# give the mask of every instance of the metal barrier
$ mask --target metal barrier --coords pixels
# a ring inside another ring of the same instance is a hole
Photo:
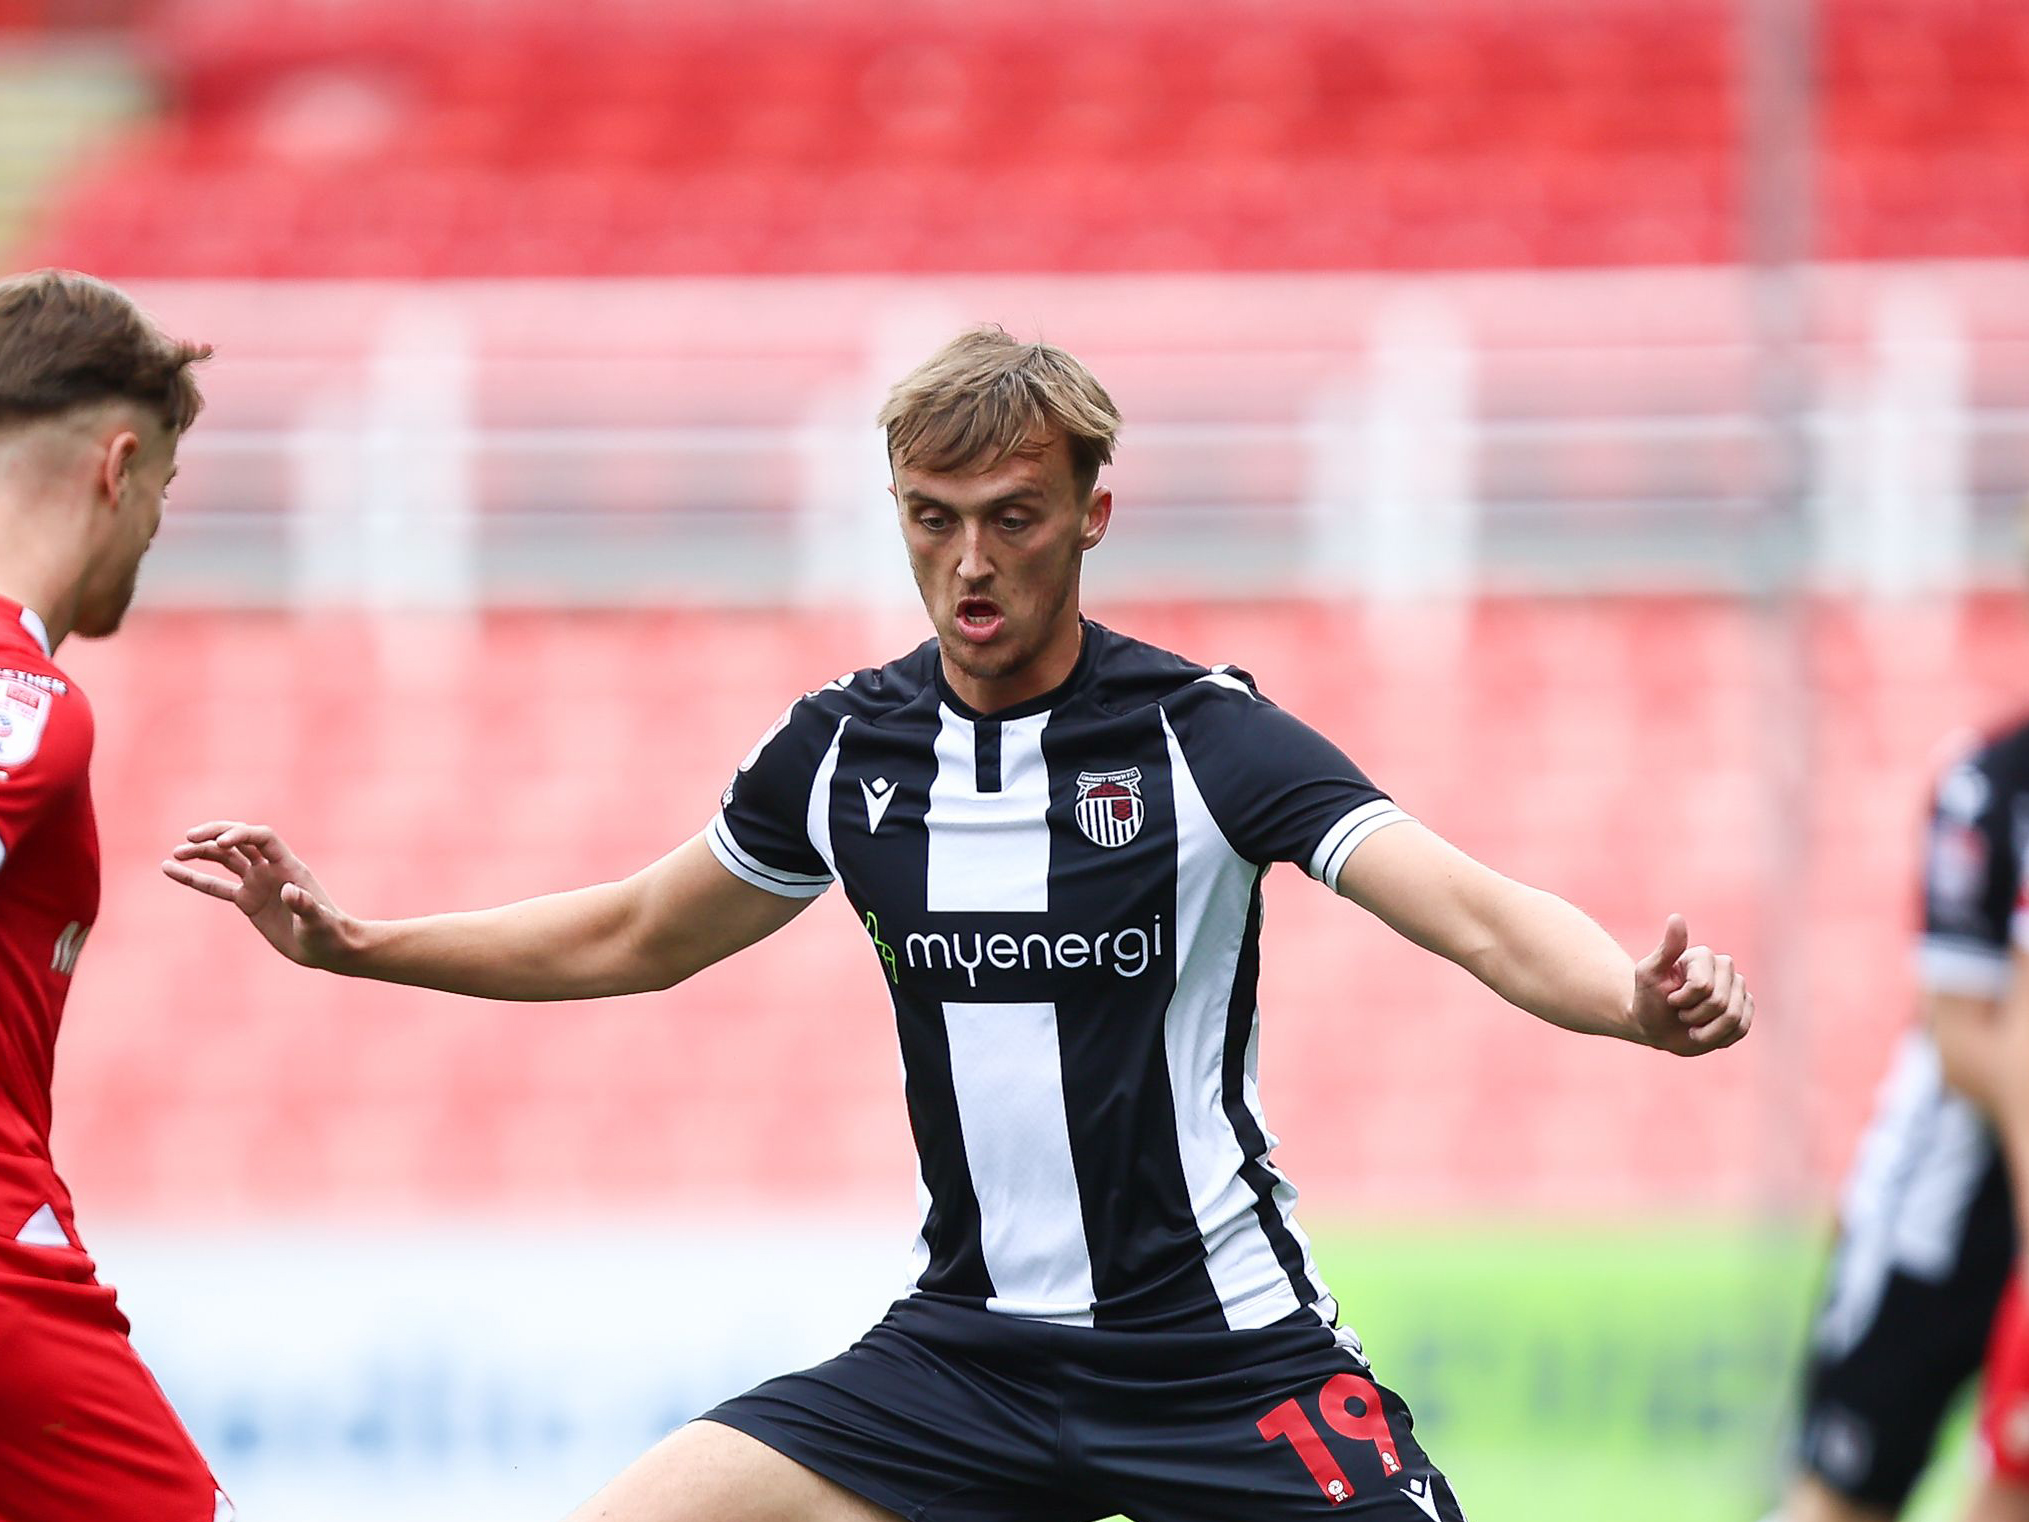
[[[1482,590],[1750,590],[1805,586],[1897,596],[2012,577],[2013,513],[2029,482],[2029,264],[1823,267],[1793,281],[1800,352],[1760,341],[1753,275],[1735,268],[1417,277],[1099,277],[456,284],[166,283],[139,292],[173,329],[220,344],[206,381],[213,405],[185,445],[186,474],[147,584],[164,605],[881,604],[910,596],[891,538],[882,446],[871,421],[885,386],[955,329],[985,319],[1065,344],[1112,388],[1128,419],[1112,481],[1122,511],[1092,578],[1109,595],[1244,597],[1298,593],[1421,600]],[[1783,363],[1799,365],[1800,406],[1780,402]]]

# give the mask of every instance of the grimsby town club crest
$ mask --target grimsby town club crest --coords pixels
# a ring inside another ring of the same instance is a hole
[[[1078,795],[1074,807],[1076,821],[1082,833],[1096,845],[1115,849],[1133,840],[1141,828],[1145,817],[1145,805],[1140,788],[1142,773],[1138,767],[1103,773],[1080,773],[1077,778]]]

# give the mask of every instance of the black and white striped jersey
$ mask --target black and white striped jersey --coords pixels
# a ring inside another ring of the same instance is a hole
[[[2000,998],[2006,992],[2010,968],[2010,919],[2024,884],[2024,857],[2029,854],[2029,721],[1989,736],[1943,773],[1933,797],[1924,868],[1924,929],[1919,950],[1920,980],[1928,991]]]
[[[906,1098],[920,1165],[914,1293],[1063,1324],[1172,1329],[1264,1326],[1308,1305],[1336,1314],[1292,1213],[1296,1192],[1276,1166],[1256,1084],[1261,877],[1272,862],[1294,862],[1329,884],[1361,841],[1405,815],[1333,744],[1259,695],[1244,672],[1200,666],[1087,621],[1077,666],[1054,692],[987,716],[968,708],[947,685],[934,639],[892,665],[853,673],[794,703],[742,765],[707,833],[719,861],[746,882],[786,896],[816,896],[836,877],[863,925],[898,1018]]]
[[[1829,1409],[1811,1412],[1804,1440],[1811,1463],[1837,1481],[1848,1466],[1865,1467],[1878,1447],[1907,1441],[1910,1410],[1943,1411],[1949,1393],[1976,1369],[2014,1240],[2006,1175],[1988,1119],[1973,1103],[1948,1085],[1932,1033],[1918,1022],[1899,1044],[1840,1197],[1840,1237],[1814,1332],[1815,1382]],[[1925,992],[2000,999],[2011,976],[2010,917],[2024,885],[2024,857],[2029,851],[2029,722],[1971,743],[1940,775],[1932,796],[1922,875],[1923,926],[1918,945],[1918,978]],[[1845,1364],[1887,1356],[1880,1349],[1922,1349],[1921,1366],[1891,1388]],[[1898,1276],[1949,1294],[1950,1315],[1940,1319],[1938,1300],[1897,1298],[1889,1292]],[[1877,1435],[1855,1444],[1838,1436],[1873,1422]]]

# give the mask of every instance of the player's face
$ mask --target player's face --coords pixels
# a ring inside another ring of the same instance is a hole
[[[116,438],[102,476],[105,491],[99,539],[80,599],[75,632],[84,637],[101,637],[115,633],[135,595],[140,565],[160,525],[168,484],[176,473],[177,435],[154,421],[140,421],[130,431],[136,443],[124,450]]]
[[[976,472],[926,472],[895,464],[893,488],[915,579],[940,643],[947,675],[963,699],[982,709],[1005,707],[1046,691],[1069,675],[1079,649],[1078,592],[1081,555],[1101,542],[1110,517],[1111,495],[1103,486],[1082,491],[1073,473],[1067,441],[1054,436],[990,469]]]

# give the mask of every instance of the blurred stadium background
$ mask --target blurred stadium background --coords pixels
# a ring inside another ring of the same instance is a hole
[[[676,994],[593,1007],[500,1008],[298,974],[154,867],[187,824],[224,815],[276,822],[348,907],[379,915],[472,905],[626,872],[701,826],[729,769],[791,695],[914,643],[921,628],[887,516],[873,410],[884,385],[962,323],[994,319],[1086,357],[1126,410],[1116,531],[1090,568],[1096,616],[1210,660],[1232,661],[1339,741],[1415,813],[1502,869],[1567,894],[1645,948],[1670,910],[1741,955],[1762,993],[1756,1039],[1715,1062],[1679,1065],[1541,1029],[1290,875],[1272,878],[1263,1087],[1339,1293],[1478,1518],[1678,1521],[1759,1516],[1776,1480],[1788,1381],[1838,1179],[1912,997],[1907,966],[1922,789],[1944,738],[2029,700],[2017,514],[2029,477],[2029,11],[2012,0],[818,0],[0,0],[0,241],[11,267],[71,264],[124,282],[176,332],[217,342],[209,398],[128,633],[64,655],[96,700],[107,892],[58,1063],[57,1157],[138,1338],[250,1520],[554,1517],[670,1425],[769,1372],[829,1354],[896,1289],[913,1200],[891,1030],[858,931],[831,905]]]

